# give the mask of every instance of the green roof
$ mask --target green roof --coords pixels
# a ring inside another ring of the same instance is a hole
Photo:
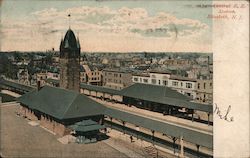
[[[209,104],[204,104],[192,102],[189,101],[191,100],[187,97],[178,92],[167,87],[159,86],[155,85],[143,84],[136,83],[128,87],[121,90],[116,90],[100,86],[90,85],[81,82],[80,87],[83,88],[94,91],[107,93],[115,95],[128,96],[126,97],[136,98],[147,101],[164,104],[166,105],[170,105],[189,108],[190,109],[198,110],[212,113],[213,111],[213,106]],[[29,86],[20,84],[2,79],[0,79],[0,84],[20,89],[26,92],[32,91],[36,88]],[[59,83],[59,80],[49,79],[45,81],[55,83]]]
[[[18,98],[18,101],[32,109],[35,109],[42,112],[52,116],[58,119],[63,119],[76,118],[90,116],[98,115],[102,115],[105,108],[104,106],[98,103],[84,95],[80,94],[76,92],[59,88],[47,86],[44,86],[41,90],[37,91],[36,90],[29,93],[25,94]]]
[[[212,134],[199,132],[199,131],[181,126],[165,122],[160,121],[145,117],[114,109],[108,108],[94,101],[86,96],[73,91],[63,89],[49,86],[46,86],[39,90],[40,91],[34,90],[25,94],[18,98],[18,101],[32,109],[40,111],[60,120],[63,119],[76,118],[92,116],[99,115],[107,115],[112,117],[118,119],[149,129],[168,134],[169,136],[179,137],[183,135],[185,140],[194,143],[211,148],[213,143]],[[100,129],[105,127],[98,124],[93,121],[89,120],[84,120],[86,121],[78,123],[73,126],[76,130],[85,132]]]
[[[107,93],[110,94],[116,95],[120,95],[120,90],[117,90],[113,89],[100,86],[91,85],[83,83],[81,83],[80,86],[82,88],[94,91]]]
[[[136,83],[120,91],[125,96],[140,98],[146,99],[150,99],[155,98],[154,100],[158,100],[164,98],[169,98],[183,100],[189,101],[191,99],[182,94],[177,92],[177,91],[170,89],[172,88],[162,86],[146,84],[144,84]]]
[[[80,122],[78,122],[73,125],[69,126],[72,129],[76,131],[86,132],[102,129],[106,127],[102,125],[101,125],[96,122],[89,119],[87,120],[83,120]]]
[[[4,79],[0,79],[0,84],[3,85],[17,89],[27,92],[31,91],[35,89],[35,87],[31,86],[25,85],[11,81],[6,80]]]
[[[183,126],[178,125],[166,122],[158,121],[147,117],[141,116],[136,115],[128,112],[122,111],[115,109],[107,108],[104,114],[114,118],[140,126],[145,128],[164,133],[170,136],[179,138],[183,135],[184,140],[207,147],[212,149],[213,147],[213,135],[212,133],[210,134],[206,132],[200,132],[194,129],[187,128]]]
[[[86,119],[88,120],[83,120],[80,122],[75,123],[75,125],[84,126],[90,125],[94,125],[98,124],[98,123],[90,119]]]
[[[134,98],[152,102],[175,106],[188,108],[190,109],[199,110],[207,112],[212,112],[212,105],[202,104],[191,102],[190,101],[191,99],[184,95],[170,88],[162,86],[153,85],[136,83],[134,84],[121,90],[121,95],[132,98]]]

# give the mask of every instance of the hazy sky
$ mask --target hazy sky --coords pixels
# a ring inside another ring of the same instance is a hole
[[[197,1],[100,1],[88,1],[74,0],[70,1],[42,0],[3,0],[1,6],[1,14],[0,41],[2,51],[10,51],[14,50],[23,51],[44,51],[54,48],[58,51],[61,38],[64,36],[69,26],[68,14],[71,14],[70,26],[80,40],[82,51],[94,52],[95,51],[121,52],[134,51],[172,51],[195,52],[211,52],[211,39],[212,25],[211,20],[206,17],[212,12],[211,8],[200,9],[193,6],[201,3]],[[206,1],[201,4],[208,4],[212,2]]]

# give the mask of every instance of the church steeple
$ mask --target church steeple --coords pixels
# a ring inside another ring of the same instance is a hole
[[[68,13],[68,18],[69,28],[70,30],[70,19],[71,15],[69,14]]]
[[[66,33],[64,37],[61,41],[60,46],[60,87],[67,89],[73,90],[79,92],[80,90],[80,43],[78,37],[76,40],[76,37],[73,31],[69,28]]]

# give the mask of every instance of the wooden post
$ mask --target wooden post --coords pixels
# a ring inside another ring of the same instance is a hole
[[[208,127],[210,124],[209,119],[210,113],[207,113],[208,117]]]
[[[184,147],[183,140],[183,136],[181,136],[180,139],[180,148],[181,146],[180,154],[180,158],[184,158]]]
[[[155,131],[153,130],[151,130],[152,134],[152,139],[154,143],[154,135]]]
[[[123,132],[125,135],[125,121],[122,121],[123,127]]]
[[[177,137],[174,137],[172,138],[173,142],[174,153],[175,155],[175,143],[177,139],[175,138]]]
[[[197,157],[199,157],[199,151],[200,145],[196,144],[197,150]]]

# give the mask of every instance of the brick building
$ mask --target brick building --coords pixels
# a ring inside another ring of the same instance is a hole
[[[45,86],[39,90],[36,90],[25,94],[18,98],[18,102],[20,102],[20,109],[19,113],[23,116],[35,121],[40,120],[40,125],[57,134],[61,136],[70,134],[71,129],[68,127],[78,122],[90,119],[96,122],[102,123],[103,115],[105,108],[104,106],[90,99],[84,95],[82,95],[74,91],[68,90],[63,89],[54,87]]]
[[[80,66],[80,82],[89,84],[93,85],[97,85],[101,86],[102,84],[102,80],[101,71],[97,70],[99,69],[93,67],[86,64],[84,64]]]
[[[132,81],[132,73],[128,71],[124,71],[117,69],[108,70],[110,69],[105,69],[102,71],[103,79],[103,86],[108,87],[110,88],[119,90],[129,86],[133,84]]]
[[[204,80],[198,79],[197,81],[196,90],[197,88],[197,93],[196,100],[199,102],[204,103],[208,103],[212,104],[213,102],[213,81],[211,80]]]

